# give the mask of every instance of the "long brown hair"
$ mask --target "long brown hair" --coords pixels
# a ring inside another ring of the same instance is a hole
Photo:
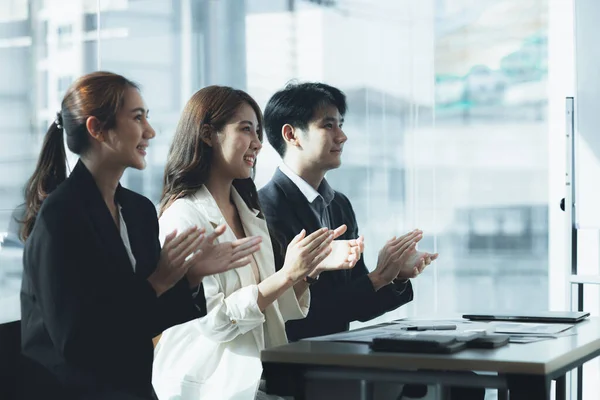
[[[215,85],[206,87],[196,92],[187,103],[181,116],[168,154],[163,183],[163,190],[159,210],[159,216],[177,199],[193,194],[205,184],[209,177],[212,162],[213,150],[204,140],[221,131],[225,126],[235,115],[240,106],[246,104],[250,105],[256,114],[259,125],[257,132],[262,143],[263,137],[262,129],[263,125],[262,111],[254,99],[244,91],[222,86]],[[247,205],[252,209],[260,210],[256,186],[251,178],[234,180],[233,185]]]
[[[116,117],[123,105],[127,89],[132,88],[139,89],[137,85],[123,76],[108,72],[99,71],[83,76],[73,83],[66,93],[61,104],[61,109],[57,114],[56,120],[52,123],[45,135],[36,167],[25,188],[25,211],[20,234],[21,239],[25,241],[30,234],[43,201],[66,179],[66,154],[64,145],[63,130],[66,134],[66,144],[70,151],[79,155],[85,154],[91,145],[86,125],[87,118],[93,116],[102,122],[102,129],[110,129],[115,127]]]

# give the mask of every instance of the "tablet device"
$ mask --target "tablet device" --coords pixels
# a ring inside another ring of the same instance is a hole
[[[416,336],[396,335],[389,335],[375,338],[370,345],[371,350],[376,351],[389,352],[423,353],[446,354],[454,353],[463,349],[467,346],[465,341],[457,341],[455,337],[447,336],[420,335]]]
[[[547,311],[543,312],[519,313],[478,313],[464,314],[463,318],[476,321],[504,321],[527,322],[569,323],[576,323],[582,321],[590,315],[588,312],[560,312]]]

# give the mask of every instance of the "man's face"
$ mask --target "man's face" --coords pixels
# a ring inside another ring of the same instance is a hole
[[[342,129],[344,120],[336,107],[332,105],[328,105],[318,110],[305,131],[299,131],[298,138],[301,149],[301,156],[304,162],[325,171],[337,168],[341,165],[341,157],[343,146],[347,139]]]

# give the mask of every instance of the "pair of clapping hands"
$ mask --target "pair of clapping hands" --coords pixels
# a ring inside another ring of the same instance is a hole
[[[423,237],[423,231],[416,229],[400,237],[394,237],[386,243],[379,253],[377,267],[369,275],[376,290],[396,280],[404,280],[417,277],[433,261],[438,258],[438,254],[421,251],[417,251],[417,244]],[[327,257],[308,275],[314,278],[321,272],[329,270],[347,269],[355,266],[364,250],[364,239],[361,235],[358,239],[350,240],[336,240],[332,242]],[[343,225],[330,233],[334,240],[346,232],[346,225]]]
[[[148,279],[158,296],[168,290],[186,275],[191,286],[198,286],[204,277],[247,265],[250,261],[249,257],[260,248],[262,238],[258,236],[249,237],[229,242],[217,243],[216,239],[226,231],[226,225],[219,225],[210,235],[205,235],[205,230],[192,227],[180,233],[173,231],[165,239],[158,265]],[[364,238],[360,237],[352,240],[334,240],[345,233],[347,229],[345,224],[334,230],[323,228],[307,236],[304,229],[289,243],[282,269],[294,284],[310,274],[314,275],[329,270],[351,269],[356,265],[364,249]],[[416,244],[422,237],[421,231],[414,231],[397,239],[393,239],[386,244],[380,253],[380,261],[375,271],[379,271],[377,276],[384,279],[397,270],[397,274],[390,281],[396,278],[411,278],[418,274],[438,256],[416,251]],[[385,262],[381,262],[383,256]]]

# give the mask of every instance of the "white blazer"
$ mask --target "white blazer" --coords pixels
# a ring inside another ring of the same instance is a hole
[[[208,400],[217,399],[254,400],[262,372],[260,353],[265,347],[265,334],[270,345],[275,346],[286,344],[285,321],[304,318],[308,314],[310,295],[308,291],[298,300],[292,287],[262,312],[257,305],[258,289],[252,269],[249,265],[205,278],[203,282],[207,306],[207,316],[168,329],[163,333],[155,350],[153,373],[153,385],[160,400]],[[159,220],[161,244],[167,234],[176,229],[180,232],[193,225],[206,228],[207,234],[220,224],[226,223],[214,199],[204,186],[193,195],[175,201],[163,214]],[[258,217],[258,211],[249,208],[233,187],[232,197],[238,211],[245,232],[248,236],[261,235],[263,240],[259,251],[254,254],[261,280],[275,273],[273,249],[265,220]],[[221,242],[237,240],[229,225],[226,232],[217,239]]]

